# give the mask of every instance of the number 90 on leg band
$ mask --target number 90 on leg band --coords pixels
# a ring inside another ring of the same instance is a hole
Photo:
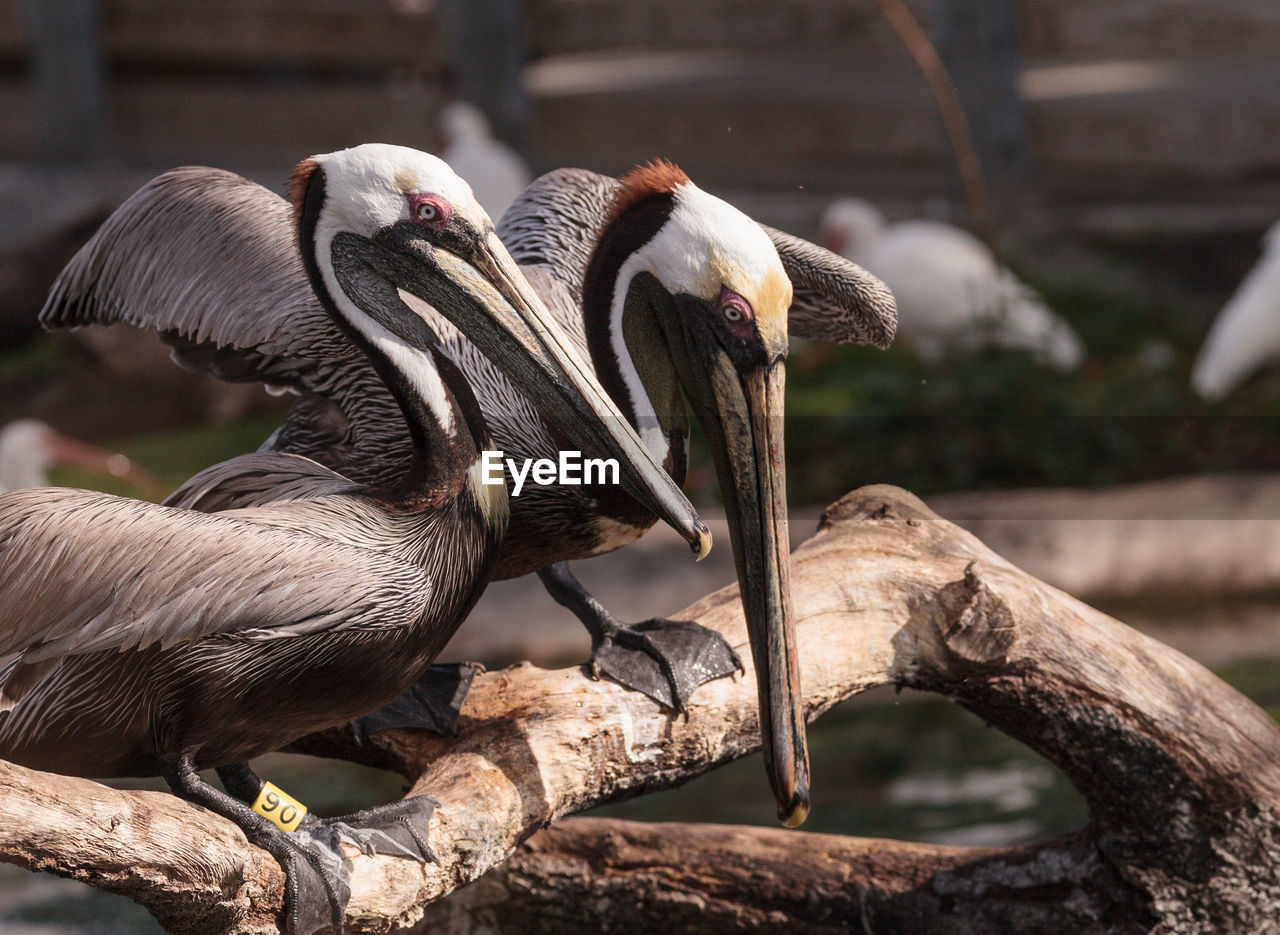
[[[304,805],[270,782],[265,782],[252,806],[253,811],[271,821],[284,832],[291,832],[296,830],[308,810]]]

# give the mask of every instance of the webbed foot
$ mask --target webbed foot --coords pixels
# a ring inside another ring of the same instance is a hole
[[[308,814],[299,829],[328,843],[336,852],[340,844],[351,845],[367,855],[385,855],[435,863],[438,859],[428,840],[430,819],[439,803],[429,796],[415,796],[392,803],[367,809],[347,815],[324,819]]]
[[[249,834],[251,840],[271,853],[286,873],[284,908],[288,935],[314,935],[319,932],[328,931],[341,935],[346,906],[350,898],[350,880],[339,851],[325,842],[300,829],[292,833],[277,832],[262,836]]]
[[[602,674],[626,687],[643,693],[658,702],[681,713],[687,713],[687,703],[693,691],[706,682],[742,671],[742,664],[737,654],[720,633],[690,621],[654,618],[634,625],[604,624],[596,638],[589,668],[594,678]]]
[[[419,728],[451,736],[455,735],[454,727],[475,675],[484,671],[484,667],[478,663],[433,664],[408,690],[382,709],[352,722],[350,728],[356,743],[362,743],[375,734],[395,728]]]
[[[350,898],[350,879],[338,849],[302,830],[286,833],[231,794],[215,788],[198,775],[192,753],[186,753],[165,761],[163,775],[175,793],[235,822],[250,842],[268,851],[282,867],[286,875],[284,909],[288,935],[312,935],[327,930],[341,935],[346,905]],[[262,784],[245,764],[231,764],[218,770],[230,785],[244,791]]]

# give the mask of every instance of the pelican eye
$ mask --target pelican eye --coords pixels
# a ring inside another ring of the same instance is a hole
[[[438,196],[429,194],[415,194],[409,196],[411,216],[420,222],[436,226],[448,222],[452,213],[449,205]]]
[[[739,325],[752,322],[754,317],[750,304],[740,295],[724,287],[718,301],[719,309],[725,320],[731,325]]]

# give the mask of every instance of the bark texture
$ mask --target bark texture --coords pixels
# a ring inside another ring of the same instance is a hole
[[[308,739],[308,749],[396,768],[441,802],[432,823],[435,866],[353,855],[348,930],[382,932],[419,923],[432,931],[591,931],[643,921],[675,931],[714,931],[737,925],[760,930],[988,932],[1280,931],[1280,852],[1272,813],[1280,799],[1280,729],[1266,714],[1199,665],[1020,571],[901,489],[868,486],[829,508],[816,535],[794,554],[792,579],[806,707],[811,717],[869,686],[892,684],[942,692],[1060,765],[1089,802],[1091,823],[1075,835],[1032,846],[1001,850],[949,848],[766,830],[575,820],[532,835],[565,816],[596,804],[680,783],[759,746],[753,675],[710,683],[693,696],[688,720],[668,715],[647,699],[581,672],[519,666],[477,677],[454,739],[394,731],[359,749],[337,732]],[[151,908],[170,928],[186,932],[275,931],[281,892],[279,869],[226,822],[176,800],[8,767],[0,773],[0,857],[122,891]],[[721,630],[749,658],[736,587],[703,598],[682,615]]]

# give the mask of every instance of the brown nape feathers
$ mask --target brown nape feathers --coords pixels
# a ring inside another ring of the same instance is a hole
[[[645,198],[655,194],[671,193],[681,186],[690,183],[690,179],[684,171],[674,164],[662,159],[656,159],[631,170],[619,179],[620,185],[608,209],[605,226],[611,223],[629,208]]]
[[[295,225],[300,222],[303,207],[309,182],[314,171],[320,168],[320,164],[315,158],[309,158],[300,162],[294,169],[289,181],[287,191],[287,197],[293,208]]]

